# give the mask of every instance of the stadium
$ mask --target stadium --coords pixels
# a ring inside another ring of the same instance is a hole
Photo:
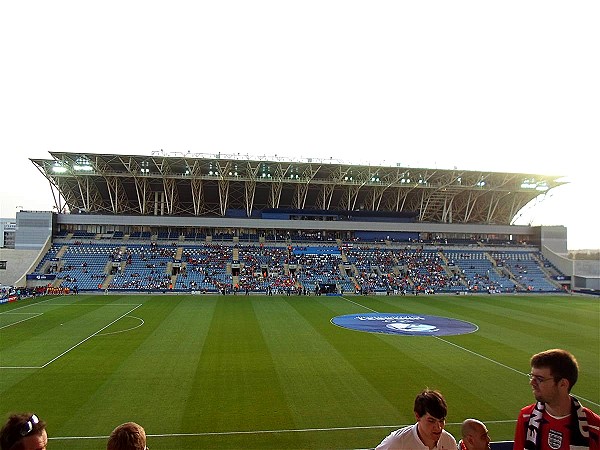
[[[113,422],[136,420],[147,428],[150,448],[373,448],[392,430],[413,422],[412,399],[425,386],[442,390],[450,406],[447,429],[457,436],[461,420],[470,416],[487,422],[496,448],[511,447],[518,408],[533,401],[526,376],[530,354],[553,347],[567,348],[577,356],[583,372],[574,392],[591,410],[600,408],[600,338],[598,334],[600,277],[594,267],[568,259],[566,227],[513,225],[520,211],[536,197],[563,184],[558,175],[349,164],[330,159],[298,159],[220,154],[166,154],[162,151],[147,155],[129,155],[50,152],[50,158],[30,160],[48,181],[55,200],[54,211],[19,211],[14,228],[14,250],[4,251],[6,288],[0,307],[0,360],[2,413],[26,407],[47,418],[53,448],[101,449]]]

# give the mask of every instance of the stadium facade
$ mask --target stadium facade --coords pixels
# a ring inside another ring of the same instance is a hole
[[[55,236],[77,233],[104,238],[117,236],[172,240],[177,242],[228,240],[234,243],[257,243],[283,241],[287,244],[310,241],[345,243],[360,242],[388,245],[475,246],[481,247],[530,245],[539,249],[545,257],[580,288],[591,288],[595,282],[584,274],[578,274],[567,254],[566,227],[535,227],[512,224],[521,209],[537,196],[565,183],[559,177],[539,174],[436,169],[396,166],[348,164],[330,159],[298,159],[217,154],[165,154],[161,151],[148,155],[129,155],[50,152],[51,159],[30,159],[49,183],[55,200],[55,212],[21,212],[17,214],[15,249],[47,249]]]

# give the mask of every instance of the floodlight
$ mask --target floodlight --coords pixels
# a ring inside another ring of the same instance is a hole
[[[74,165],[73,168],[74,171],[91,171],[94,169],[89,165]]]
[[[58,173],[63,173],[67,172],[67,168],[66,168],[61,165],[55,165],[52,169],[53,172]]]

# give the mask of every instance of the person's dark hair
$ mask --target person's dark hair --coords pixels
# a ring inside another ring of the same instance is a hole
[[[34,413],[19,413],[10,415],[7,421],[0,431],[0,450],[18,450],[22,447],[19,444],[22,439],[28,436],[40,434],[41,435],[47,424]]]
[[[138,424],[134,422],[127,422],[120,425],[113,430],[107,442],[107,450],[144,450],[146,447],[146,437],[145,430]]]
[[[417,395],[414,404],[414,412],[420,417],[428,413],[436,419],[444,419],[447,414],[447,405],[445,399],[439,391],[426,389]]]
[[[532,356],[530,361],[531,367],[538,368],[549,368],[556,383],[557,382],[564,378],[569,382],[569,391],[577,383],[579,369],[578,364],[574,356],[568,351],[561,349],[551,349],[546,351],[538,353]]]

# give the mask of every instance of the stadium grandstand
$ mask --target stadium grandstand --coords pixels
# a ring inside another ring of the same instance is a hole
[[[48,181],[55,201],[53,211],[23,211],[17,212],[13,253],[8,253],[5,276],[10,272],[13,278],[2,283],[35,289],[46,288],[85,291],[118,291],[271,294],[373,293],[377,294],[499,292],[562,292],[574,290],[600,290],[600,276],[578,267],[567,256],[567,229],[562,226],[528,226],[512,224],[522,208],[539,195],[563,184],[559,176],[392,166],[348,164],[330,159],[297,159],[217,154],[166,154],[161,151],[148,156],[52,152],[49,159],[30,159]]]

